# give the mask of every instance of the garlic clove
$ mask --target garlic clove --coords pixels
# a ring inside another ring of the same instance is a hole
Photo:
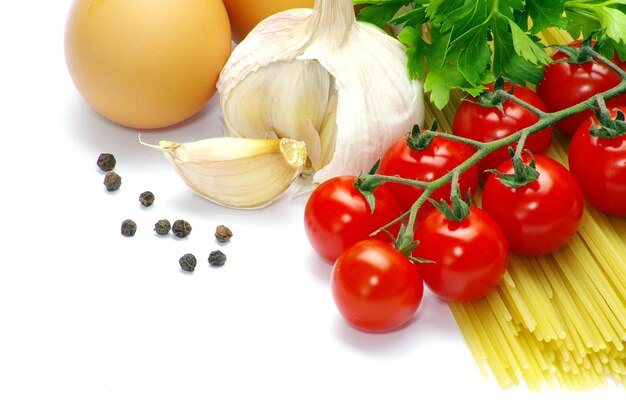
[[[173,164],[184,182],[196,193],[215,203],[229,207],[244,209],[260,208],[269,204],[281,195],[301,173],[308,158],[304,142],[288,139],[266,139],[223,137],[216,137],[185,143],[179,143],[168,141],[162,141],[157,145],[144,144],[162,151]]]
[[[330,98],[328,103],[327,112],[319,127],[316,129],[310,119],[301,119],[298,138],[305,142],[308,152],[308,156],[313,170],[316,171],[320,169],[330,162],[335,151],[336,129],[337,94],[333,94]]]
[[[230,132],[237,136],[267,138],[288,137],[292,139],[301,139],[299,132],[301,120],[309,120],[315,129],[319,130],[325,115],[330,97],[333,92],[332,78],[320,64],[314,61],[285,61],[261,68],[252,76],[244,78],[237,87],[230,93],[229,98],[224,104],[224,111],[231,115],[225,119],[226,125]]]

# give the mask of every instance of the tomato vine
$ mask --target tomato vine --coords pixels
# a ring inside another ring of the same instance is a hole
[[[495,106],[504,101],[508,100],[516,103],[537,115],[539,119],[536,123],[498,140],[490,142],[481,142],[457,135],[432,130],[420,131],[416,129],[412,133],[412,141],[419,141],[430,142],[436,136],[464,143],[475,147],[477,151],[466,160],[444,175],[432,181],[412,180],[404,177],[382,175],[373,171],[369,173],[360,175],[354,183],[365,197],[371,199],[371,195],[374,189],[384,183],[389,182],[422,188],[423,192],[408,211],[374,232],[374,234],[384,231],[408,218],[406,225],[402,227],[397,236],[396,245],[400,251],[407,252],[409,247],[415,245],[413,234],[419,208],[428,201],[432,194],[439,188],[457,180],[458,176],[477,163],[489,154],[501,148],[518,144],[516,153],[514,157],[521,157],[523,145],[527,137],[557,123],[566,118],[592,108],[598,111],[606,110],[605,101],[626,93],[626,71],[612,61],[595,50],[591,45],[590,37],[577,48],[566,47],[561,49],[567,53],[572,61],[580,61],[581,58],[594,60],[607,66],[621,77],[621,82],[614,87],[602,93],[593,96],[577,104],[565,109],[553,112],[545,112],[514,96],[511,92],[501,88],[497,88],[492,92],[485,92],[481,94],[481,100],[489,100]]]

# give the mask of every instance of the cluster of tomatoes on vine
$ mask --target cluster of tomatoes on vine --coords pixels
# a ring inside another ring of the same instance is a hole
[[[424,188],[389,180],[367,189],[361,177],[348,176],[338,177],[321,184],[311,195],[305,209],[306,234],[314,250],[333,266],[331,278],[332,295],[341,314],[352,326],[364,331],[383,332],[399,328],[410,320],[420,305],[425,285],[443,301],[467,301],[483,297],[497,286],[506,271],[510,252],[532,256],[545,255],[563,247],[577,231],[584,209],[583,199],[601,212],[626,217],[626,93],[606,102],[599,100],[600,110],[587,110],[557,122],[555,128],[571,139],[569,146],[569,169],[544,154],[551,148],[553,131],[551,126],[522,139],[523,149],[501,147],[454,177],[451,182],[432,191],[427,203],[419,203],[413,221],[405,221],[411,209],[424,192]],[[417,130],[400,139],[389,148],[370,175],[404,178],[421,182],[431,182],[456,169],[477,151],[470,142],[488,143],[502,139],[538,123],[540,112],[551,113],[568,108],[618,85],[623,80],[619,74],[602,63],[588,59],[578,63],[574,57],[582,42],[574,42],[552,55],[553,63],[546,67],[544,79],[534,91],[524,86],[499,83],[490,85],[480,100],[472,98],[462,101],[455,115],[451,134],[470,140],[453,140]],[[484,104],[497,89],[507,88],[509,93],[540,111],[535,111],[510,100],[491,105]],[[626,64],[615,57],[611,60],[626,71]]]

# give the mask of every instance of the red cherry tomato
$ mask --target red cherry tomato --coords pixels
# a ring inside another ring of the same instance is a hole
[[[304,217],[306,234],[314,250],[322,257],[332,263],[351,245],[361,240],[368,239],[370,234],[399,217],[402,213],[395,200],[389,190],[379,186],[374,192],[375,202],[375,208],[372,212],[365,198],[353,185],[356,178],[352,176],[340,176],[329,180],[319,185],[311,194],[305,208]],[[387,240],[390,238],[382,231],[377,237]],[[392,233],[397,232],[397,227],[390,229]]]
[[[518,188],[509,188],[498,180],[496,175],[491,175],[485,184],[482,197],[482,206],[498,223],[506,236],[511,251],[523,255],[542,255],[555,251],[567,243],[576,232],[583,213],[583,200],[581,191],[572,174],[558,162],[546,156],[536,155],[536,168],[539,173],[538,180]],[[510,160],[498,167],[498,171],[509,175],[514,172],[512,161]],[[521,159],[527,164],[530,160],[530,155],[526,154]]]
[[[424,149],[415,151],[410,149],[403,138],[395,142],[382,157],[379,169],[380,174],[392,176],[398,176],[409,179],[424,181],[432,181],[446,174],[469,158],[474,151],[468,145],[439,137],[435,137],[430,145]],[[422,188],[387,182],[383,186],[388,188],[392,193],[403,211],[408,211],[424,190]],[[466,195],[469,189],[474,194],[478,186],[478,171],[476,166],[472,166],[459,177],[460,190],[462,195]],[[451,185],[449,184],[436,190],[430,197],[437,201],[443,199],[449,201]],[[418,219],[422,218],[434,207],[429,203],[425,203],[420,209]]]
[[[485,107],[478,105],[473,98],[461,102],[453,120],[453,134],[483,142],[492,142],[508,136],[534,124],[539,120],[538,116],[516,103],[509,101],[503,103],[504,115],[497,107]],[[528,137],[525,146],[535,154],[543,154],[549,149],[552,142],[552,126]],[[478,168],[482,178],[487,177],[483,170],[495,168],[510,157],[507,148],[502,148],[490,154],[478,163]],[[543,111],[547,111],[546,106],[540,97],[533,91],[521,85],[515,85],[513,95]],[[511,85],[505,82],[505,90],[509,90]],[[493,91],[494,85],[490,83],[488,90]]]
[[[417,225],[414,238],[420,242],[413,252],[412,256],[433,261],[433,263],[415,263],[426,284],[436,295],[447,301],[466,301],[482,297],[495,288],[502,278],[507,266],[509,253],[506,238],[499,226],[487,213],[474,206],[470,206],[470,216],[459,222],[447,219],[439,210],[433,211],[421,222]]]
[[[619,84],[621,77],[605,65],[597,62],[589,62],[582,64],[573,64],[565,62],[559,62],[548,65],[545,70],[544,78],[536,87],[537,94],[541,97],[550,112],[554,112],[570,107]],[[568,136],[572,136],[581,124],[592,115],[592,111],[585,111],[558,122],[556,126],[561,132]],[[608,101],[607,105],[612,106],[626,105],[626,94]],[[568,57],[565,53],[558,51],[552,54],[552,60],[564,59]],[[615,56],[612,61],[626,70],[626,63],[622,62]],[[570,46],[579,47],[582,41],[578,40],[570,43]]]
[[[587,201],[597,209],[606,213],[619,216],[626,216],[626,134],[613,138],[597,138],[591,135],[589,131],[592,123],[591,117],[581,125],[572,138],[569,149],[569,161],[570,169],[578,182]],[[619,110],[626,114],[626,107],[618,107]],[[613,110],[613,118],[617,112]]]
[[[420,305],[423,294],[423,281],[413,263],[390,244],[379,240],[365,240],[353,245],[339,257],[333,267],[331,279],[332,294],[337,307],[347,322],[360,330],[372,332],[382,332],[396,329],[408,322]]]

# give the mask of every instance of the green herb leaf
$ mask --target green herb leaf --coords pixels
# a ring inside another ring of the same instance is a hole
[[[440,110],[448,103],[451,89],[461,89],[475,96],[483,90],[483,86],[501,74],[516,84],[537,83],[543,79],[543,65],[550,62],[544,46],[536,35],[542,30],[553,27],[566,29],[575,38],[586,36],[595,30],[604,29],[605,33],[602,37],[611,42],[600,42],[601,52],[607,57],[612,56],[611,45],[622,59],[626,59],[626,0],[415,0],[411,1],[395,0],[354,0],[353,4],[368,5],[360,12],[359,19],[369,21],[382,27],[388,24],[400,25],[403,29],[398,37],[407,47],[409,77],[423,80],[426,92],[430,93],[430,99]],[[431,32],[431,40],[425,41],[422,34],[425,23]]]
[[[615,42],[613,39],[605,38],[600,44],[598,50],[601,54],[607,57],[612,57],[614,53],[617,53],[621,61],[626,61],[626,43],[623,42],[619,43]]]
[[[568,20],[568,31],[572,37],[577,38],[581,36],[586,37],[590,32],[600,29],[604,29],[606,37],[613,40],[617,44],[625,45],[626,41],[626,1],[622,0],[601,1],[595,0],[569,0],[566,4],[566,9],[565,14]],[[623,46],[617,49],[623,49]]]
[[[458,60],[458,51],[454,51],[449,54],[447,46],[450,40],[451,34],[441,34],[433,27],[432,40],[432,44],[427,47],[426,51],[429,64],[429,71],[424,84],[425,92],[430,93],[430,100],[439,108],[443,108],[449,100],[451,89],[466,84],[464,75],[459,69],[455,62]]]
[[[608,7],[598,7],[598,14],[601,27],[606,28],[606,35],[617,42],[626,42],[626,14],[617,9]]]
[[[363,21],[371,23],[383,29],[385,29],[388,24],[403,6],[410,3],[410,1],[400,0],[399,1],[393,0],[384,0],[380,1],[373,1],[362,2],[363,3],[373,4],[363,8],[359,13],[357,17],[358,21]],[[358,4],[359,2],[355,2],[353,3]]]
[[[490,65],[491,57],[491,51],[486,41],[488,33],[488,27],[484,25],[480,25],[474,27],[452,42],[451,48],[458,49],[459,51],[458,66],[460,71],[471,85],[475,87],[480,85],[484,74]]]
[[[590,14],[582,10],[575,9],[570,9],[565,12],[566,17],[568,20],[567,31],[573,39],[577,39],[581,37],[585,37],[590,33],[601,28],[600,24],[596,17],[592,14]]]
[[[531,33],[535,34],[543,30],[551,27],[555,27],[563,29],[567,29],[567,20],[563,15],[565,4],[565,0],[526,0],[526,9],[532,21]]]
[[[434,28],[440,32],[441,37],[433,37],[432,50],[438,52],[425,55],[429,66],[434,73],[430,83],[427,77],[428,88],[431,92],[431,100],[440,108],[447,103],[450,89],[460,88],[473,94],[482,91],[481,85],[488,79],[493,79],[500,74],[517,83],[523,84],[527,82],[537,83],[543,78],[542,65],[550,62],[544,46],[535,35],[526,31],[526,24],[522,26],[516,22],[528,21],[528,13],[525,9],[526,2],[522,0],[479,0],[475,1],[451,0],[449,1],[433,1],[427,8],[427,17],[431,19]],[[548,14],[538,15],[541,26],[547,23],[547,16],[557,15],[554,10]],[[437,42],[445,43],[445,49],[441,51]],[[490,45],[489,40],[493,45],[493,65]],[[560,4],[552,0],[552,6]],[[448,67],[443,66],[443,61]]]
[[[509,19],[509,24],[511,31],[514,49],[517,54],[526,60],[535,64],[548,64],[551,60],[543,47],[539,46],[537,38],[528,36],[516,23]]]
[[[494,39],[494,47],[493,66],[492,71],[496,74],[502,74],[508,79],[519,84],[525,84],[526,82],[537,83],[543,79],[543,69],[535,64],[526,60],[516,53],[508,18],[501,16],[496,19],[492,28]]]
[[[398,40],[402,42],[407,47],[406,54],[408,60],[407,64],[409,75],[411,79],[423,79],[425,76],[425,55],[426,45],[422,38],[420,33],[413,27],[405,27],[402,32],[398,36]]]
[[[407,27],[414,27],[418,25],[427,21],[425,7],[419,7],[419,8],[411,10],[405,13],[400,14],[389,22],[390,24],[395,25],[404,25]]]

